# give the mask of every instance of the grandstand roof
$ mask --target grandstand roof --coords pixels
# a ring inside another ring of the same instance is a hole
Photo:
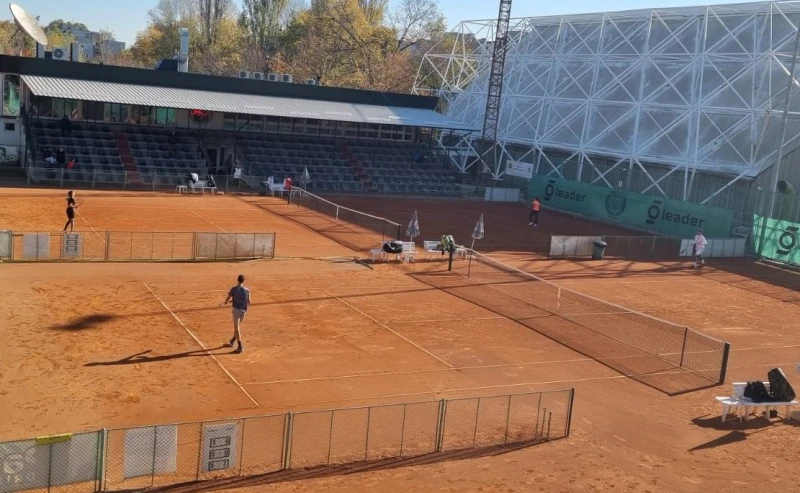
[[[209,111],[296,118],[311,118],[321,120],[376,124],[402,125],[431,128],[463,130],[473,130],[467,125],[458,123],[431,109],[317,100],[298,98],[235,93],[108,82],[46,77],[31,75],[21,75],[22,79],[33,94],[40,96],[181,109],[196,109]]]

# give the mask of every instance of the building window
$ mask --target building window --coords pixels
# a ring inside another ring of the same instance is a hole
[[[223,129],[225,130],[234,131],[236,128],[236,114],[232,113],[223,113]]]
[[[4,123],[5,131],[9,131],[11,132],[15,131],[15,124],[13,123]]]
[[[53,98],[53,117],[60,118],[67,115],[69,118],[74,119],[78,116],[78,101],[69,99]]]
[[[263,132],[264,128],[264,116],[252,116],[250,120],[249,126],[249,130],[255,132]]]
[[[3,114],[7,116],[19,116],[20,112],[20,82],[19,75],[13,74],[5,74],[3,86]]]
[[[175,110],[170,108],[153,108],[151,113],[152,117],[151,120],[153,124],[157,125],[170,126],[174,125],[175,121]]]
[[[249,131],[249,127],[250,115],[238,114],[236,120],[236,131]]]
[[[110,122],[121,123],[125,122],[128,118],[128,106],[116,103],[105,103],[104,116],[104,120]]]

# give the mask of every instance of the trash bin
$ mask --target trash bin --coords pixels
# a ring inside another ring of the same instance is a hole
[[[593,243],[594,247],[592,257],[593,260],[600,260],[603,258],[604,252],[607,246],[607,243],[601,240],[594,240]]]
[[[269,185],[267,181],[261,181],[259,185],[259,195],[264,196],[268,195],[269,191]]]

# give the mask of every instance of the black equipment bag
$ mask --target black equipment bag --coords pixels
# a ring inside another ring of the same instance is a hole
[[[397,254],[402,253],[403,249],[402,242],[398,241],[390,241],[384,243],[382,248],[384,252],[392,254]]]
[[[749,399],[753,402],[760,403],[774,401],[763,382],[759,381],[748,381],[744,391],[744,397]]]
[[[770,384],[770,392],[774,401],[779,402],[789,402],[795,399],[796,394],[791,385],[788,381],[782,369],[778,368],[774,368],[768,372],[768,377]]]

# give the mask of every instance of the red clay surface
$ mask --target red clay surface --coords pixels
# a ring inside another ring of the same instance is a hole
[[[449,232],[465,243],[480,212],[485,213],[487,238],[477,246],[514,265],[577,290],[701,330],[733,343],[727,385],[671,398],[501,316],[418,281],[408,274],[443,270],[444,262],[366,267],[349,260],[377,242],[373,233],[338,223],[271,198],[196,197],[109,193],[78,193],[85,201],[75,225],[88,236],[105,229],[143,231],[277,231],[277,259],[229,264],[3,264],[0,268],[0,317],[4,344],[0,361],[0,440],[52,433],[343,406],[576,387],[576,407],[570,439],[496,456],[259,486],[257,481],[242,481],[238,491],[579,491],[704,492],[751,488],[770,491],[799,491],[800,432],[795,424],[762,418],[722,424],[712,396],[729,394],[730,382],[765,378],[768,368],[782,365],[796,389],[800,387],[795,371],[800,345],[799,275],[747,262],[712,262],[703,272],[690,271],[686,262],[649,263],[612,260],[597,262],[549,261],[529,252],[533,243],[546,241],[546,232],[566,234],[621,234],[601,225],[543,215],[540,230],[528,229],[526,208],[514,205],[450,201],[391,202],[356,199],[348,202],[374,214],[392,210],[400,223],[418,209],[424,240]],[[63,191],[1,190],[0,230],[59,231],[63,223]],[[218,346],[230,336],[230,311],[217,306],[240,271],[248,275],[255,303],[244,325],[245,354],[236,356]]]

